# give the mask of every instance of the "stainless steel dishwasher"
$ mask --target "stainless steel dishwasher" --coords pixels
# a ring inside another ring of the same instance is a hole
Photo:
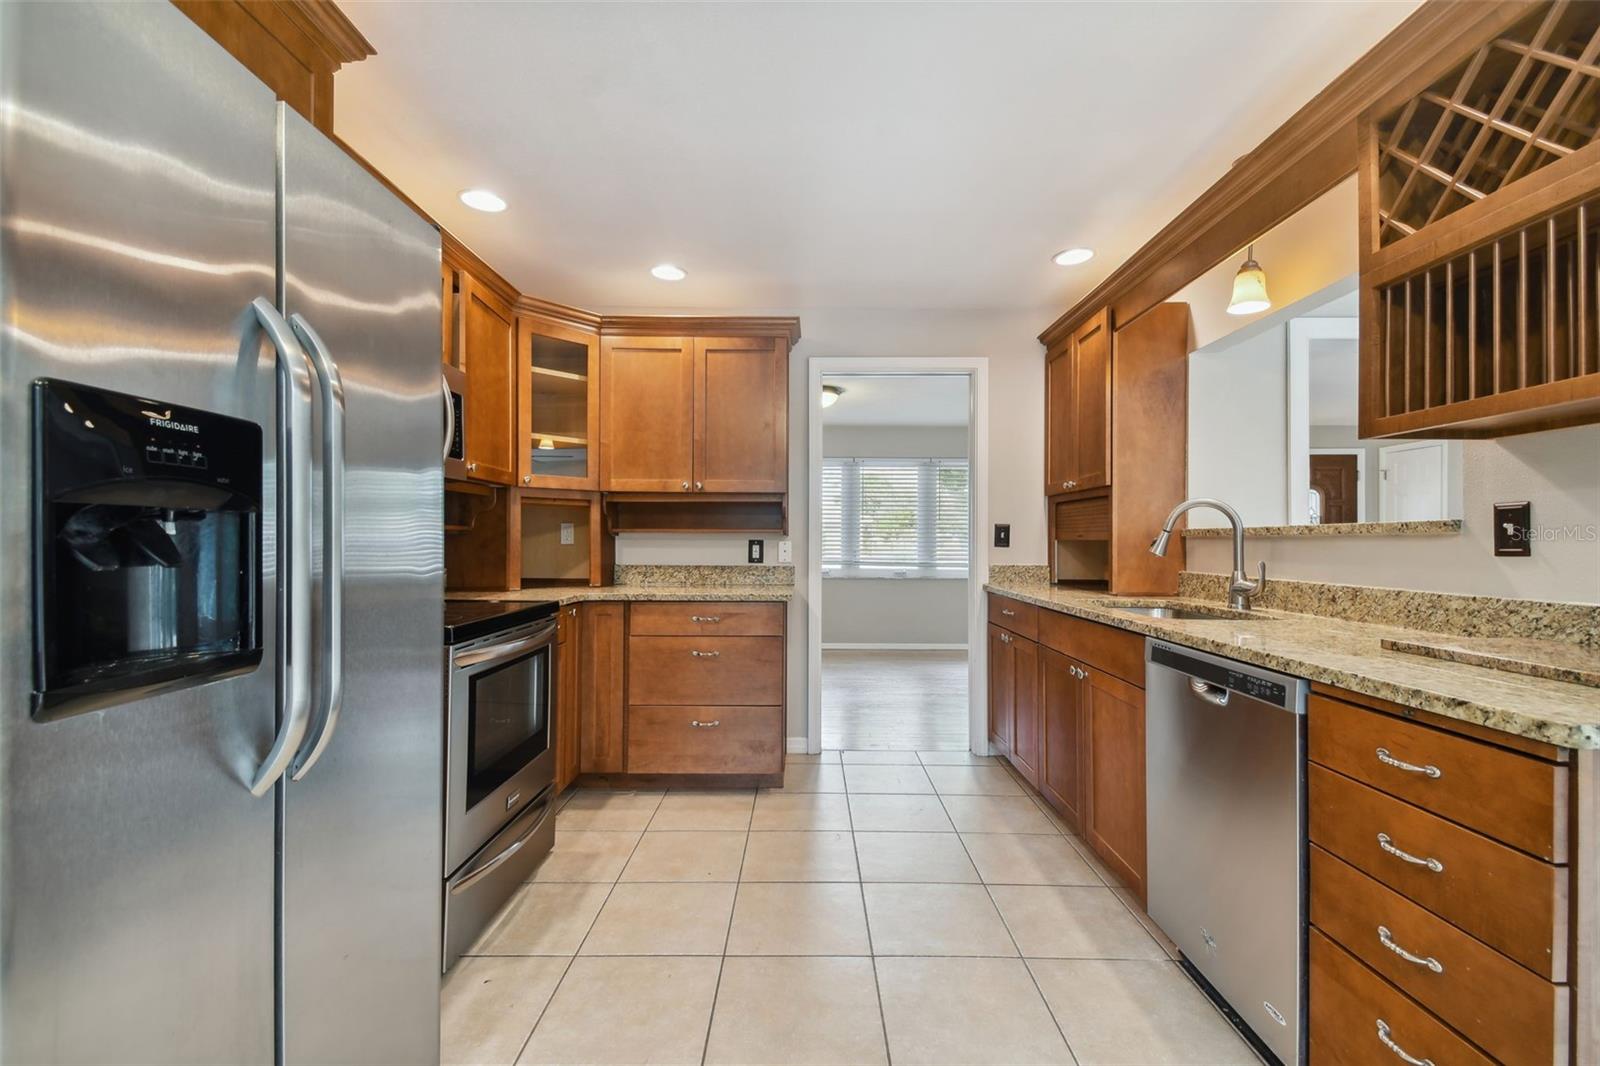
[[[1281,1063],[1305,1062],[1306,854],[1303,758],[1306,682],[1218,656],[1151,639],[1146,643],[1148,879],[1148,913],[1180,948],[1187,966]]]

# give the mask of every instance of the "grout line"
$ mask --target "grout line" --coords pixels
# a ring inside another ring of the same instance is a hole
[[[563,970],[561,975],[524,1039],[513,1061],[519,1060],[526,1051],[528,1044],[559,992],[564,982],[605,907],[608,903],[617,885],[620,881],[621,874],[633,857],[643,837],[643,831],[640,831],[639,839],[635,841],[634,846],[630,851],[628,857],[618,871],[618,878],[613,880],[605,898],[586,929],[577,947],[572,954]]]
[[[725,969],[732,924],[737,911],[739,899],[739,889],[743,882],[743,870],[748,852],[751,830],[747,822],[744,847],[741,853],[740,866],[735,883],[735,892],[730,908],[727,924],[724,931],[724,940],[718,963],[718,972],[715,984],[702,1047],[701,1064],[704,1066],[709,1052],[709,1039],[713,1030],[722,977]],[[753,822],[753,808],[754,802],[752,798],[751,822]]]
[[[862,874],[858,840],[849,803],[848,778],[846,774],[846,813],[849,820],[852,845],[856,860],[858,890],[861,898],[863,923],[867,934],[868,955],[872,971],[880,1028],[886,1064],[893,1066],[893,1057],[887,1034],[887,1024],[884,1012],[881,988],[877,964],[877,953],[873,943],[870,919],[865,898],[865,881]]]

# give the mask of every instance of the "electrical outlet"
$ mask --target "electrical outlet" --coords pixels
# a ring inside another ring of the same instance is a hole
[[[1493,505],[1494,523],[1494,556],[1526,557],[1531,555],[1531,502],[1517,502],[1497,503]]]
[[[994,533],[993,546],[997,548],[1006,548],[1010,547],[1010,528],[1009,524],[995,524],[994,529]]]
[[[748,563],[753,564],[761,564],[764,560],[764,541],[760,539],[752,539],[748,540],[747,559]]]
[[[573,545],[575,542],[575,524],[564,522],[560,524],[559,541],[561,545]]]
[[[778,542],[778,563],[783,564],[792,563],[793,559],[792,546],[792,542],[786,538]]]

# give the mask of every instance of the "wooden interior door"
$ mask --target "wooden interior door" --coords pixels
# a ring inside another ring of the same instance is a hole
[[[1040,692],[1040,649],[1038,643],[1013,635],[1011,642],[1013,670],[1012,764],[1031,785],[1039,786],[1043,728]]]
[[[1083,668],[1067,657],[1049,648],[1040,648],[1040,676],[1043,734],[1041,763],[1038,787],[1073,829],[1080,832],[1083,828],[1083,784],[1084,760],[1083,684],[1076,671]]]
[[[580,604],[578,630],[574,636],[582,641],[579,651],[579,770],[583,773],[618,773],[624,770],[624,711],[625,603],[596,603]]]
[[[1073,397],[1074,469],[1068,476],[1072,491],[1107,486],[1111,480],[1111,370],[1112,346],[1108,311],[1102,311],[1077,332],[1073,344]]]
[[[1358,507],[1360,487],[1358,483],[1358,456],[1351,454],[1311,454],[1309,458],[1310,472],[1310,488],[1321,495],[1320,523],[1350,523],[1358,521]]]
[[[694,474],[695,351],[690,339],[669,337],[605,337],[601,345],[600,462],[600,488],[605,491],[670,493],[691,492]]]
[[[788,477],[787,420],[788,378],[787,342],[779,338],[697,338],[694,343],[695,402],[694,407],[694,492],[767,493],[786,492]]]
[[[1073,404],[1074,373],[1072,341],[1069,337],[1061,346],[1049,353],[1046,370],[1046,421],[1045,492],[1046,496],[1069,491],[1069,482],[1076,474],[1076,440]]]
[[[989,732],[991,744],[1003,754],[1009,755],[1012,747],[1012,726],[1014,709],[1015,663],[1009,634],[999,626],[991,624],[988,629]]]
[[[1086,667],[1083,686],[1087,766],[1085,778],[1085,838],[1101,860],[1144,900],[1146,889],[1145,722],[1143,691],[1098,670]]]
[[[459,271],[457,302],[458,353],[466,379],[463,416],[465,423],[464,448],[468,475],[474,479],[510,485],[516,478],[518,425],[514,314],[507,304],[465,271]]]

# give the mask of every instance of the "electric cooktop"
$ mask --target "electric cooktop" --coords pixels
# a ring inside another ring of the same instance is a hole
[[[500,631],[553,616],[558,612],[557,601],[523,601],[459,600],[445,599],[444,604],[444,645],[450,646],[493,634]]]

